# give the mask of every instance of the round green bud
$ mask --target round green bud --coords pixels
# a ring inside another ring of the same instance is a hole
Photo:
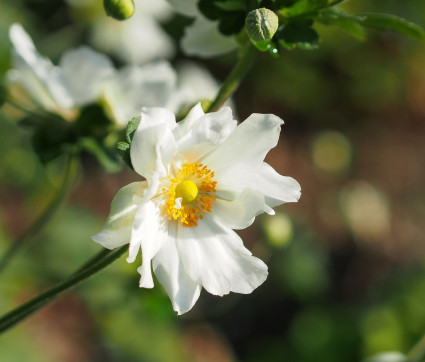
[[[107,15],[117,20],[124,20],[130,18],[133,14],[135,9],[133,0],[104,0],[103,2],[105,11]]]
[[[260,8],[252,11],[247,15],[245,22],[245,27],[249,37],[255,41],[260,41],[269,40],[273,37],[276,32],[278,28],[279,23],[277,15],[272,11],[268,9],[264,8]]]

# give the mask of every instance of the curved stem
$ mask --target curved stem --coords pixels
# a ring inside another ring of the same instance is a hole
[[[12,101],[8,99],[4,102],[23,112],[28,114],[33,115],[40,117],[44,117],[46,116],[42,113],[38,113],[38,111],[31,110]]]
[[[217,111],[236,90],[239,86],[242,80],[252,65],[254,60],[257,53],[256,48],[252,45],[249,39],[242,50],[240,58],[226,80],[225,80],[212,104],[208,108],[207,112]]]
[[[425,335],[422,336],[422,337],[413,347],[407,354],[408,360],[414,362],[418,362],[422,360],[425,355]]]
[[[0,318],[0,333],[1,333],[9,329],[52,301],[61,294],[106,267],[117,259],[129,248],[125,245],[112,251],[108,250],[107,253],[103,250],[94,257],[91,261],[92,265],[88,266],[73,274],[69,278],[48,290],[40,294],[34,298]]]
[[[73,153],[68,156],[67,164],[62,184],[57,193],[46,209],[24,234],[12,244],[0,260],[0,273],[4,270],[21,247],[22,247],[30,240],[32,236],[38,233],[51,219],[62,204],[68,193],[71,184],[75,176],[77,165],[77,158]]]

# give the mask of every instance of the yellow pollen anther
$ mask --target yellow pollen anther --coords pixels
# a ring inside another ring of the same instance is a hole
[[[196,185],[193,181],[189,180],[184,180],[177,185],[175,189],[175,197],[177,198],[181,197],[182,199],[182,204],[189,204],[196,200],[196,199],[198,195],[198,189]]]
[[[163,193],[166,197],[166,207],[165,212],[168,216],[169,220],[179,220],[183,226],[188,227],[197,226],[198,220],[203,219],[203,216],[212,211],[212,205],[216,200],[213,194],[216,192],[215,188],[217,184],[213,179],[214,173],[201,163],[185,163],[176,173],[175,177],[169,177],[169,186],[163,188]]]

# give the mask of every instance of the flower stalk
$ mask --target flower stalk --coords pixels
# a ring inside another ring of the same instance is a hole
[[[69,278],[48,290],[40,294],[34,298],[0,318],[0,333],[4,332],[25,319],[35,312],[54,300],[56,298],[63,293],[104,268],[116,260],[128,250],[128,246],[126,245],[112,251],[108,250],[107,253],[103,250],[90,260],[90,264],[84,268],[80,268],[78,272],[72,274]]]
[[[414,362],[418,362],[422,360],[425,355],[425,333],[420,340],[416,343],[408,353],[407,356],[408,360]]]
[[[223,104],[227,101],[237,89],[253,63],[257,52],[256,48],[252,45],[250,41],[248,40],[245,45],[242,49],[240,58],[231,72],[221,87],[215,99],[211,104],[207,110],[207,112],[213,112],[219,110]]]
[[[62,184],[51,202],[43,213],[39,217],[21,237],[14,242],[12,244],[0,260],[0,272],[2,272],[8,265],[17,252],[35,235],[46,226],[58,210],[65,200],[68,194],[76,173],[78,162],[75,154],[69,154]]]

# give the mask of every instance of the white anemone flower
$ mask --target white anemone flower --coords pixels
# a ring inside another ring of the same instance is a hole
[[[113,75],[114,69],[112,63],[107,57],[84,46],[67,51],[61,58],[59,66],[55,66],[50,60],[39,54],[31,38],[19,24],[13,24],[10,28],[9,33],[13,48],[13,69],[9,71],[7,76],[10,82],[22,87],[36,105],[52,112],[57,113],[68,119],[73,118],[76,108],[94,101],[100,97],[104,80]]]
[[[197,7],[197,0],[168,0],[168,1],[177,13],[190,17],[194,17],[195,19],[193,23],[185,28],[183,37],[181,40],[181,45],[182,49],[187,55],[203,57],[206,58],[221,55],[237,49],[238,44],[235,37],[222,35],[218,28],[218,23],[205,18],[200,12]]]
[[[269,150],[276,146],[283,121],[274,115],[253,114],[238,126],[232,115],[231,109],[226,107],[217,112],[205,114],[198,103],[182,122],[176,123],[174,114],[163,108],[146,108],[142,110],[140,123],[134,134],[130,150],[133,168],[147,180],[132,183],[119,190],[112,203],[110,214],[102,230],[92,239],[110,250],[129,243],[128,262],[134,262],[140,249],[142,253],[142,265],[137,270],[141,274],[140,287],[151,289],[154,285],[152,270],[170,297],[174,309],[179,315],[191,309],[199,297],[202,287],[212,294],[220,296],[233,292],[248,294],[264,282],[268,274],[267,266],[244,247],[242,240],[232,229],[243,229],[250,225],[258,214],[265,212],[273,214],[273,208],[286,202],[297,202],[300,196],[300,186],[296,180],[280,175],[270,166],[263,161]]]

